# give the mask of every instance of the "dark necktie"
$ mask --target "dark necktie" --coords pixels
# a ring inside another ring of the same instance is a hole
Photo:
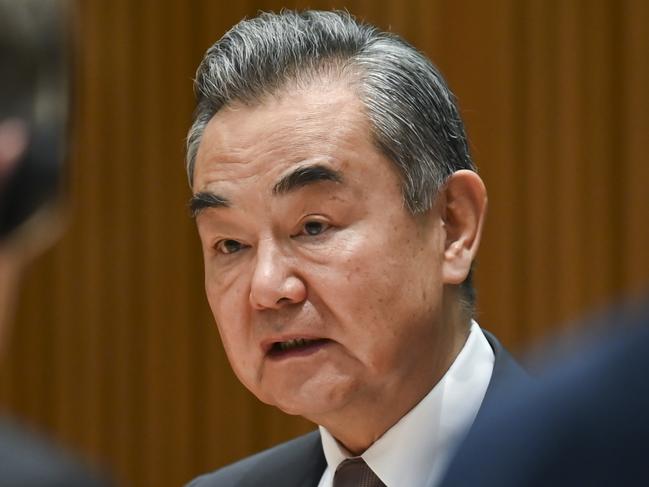
[[[369,467],[361,457],[357,457],[343,461],[336,470],[333,482],[333,487],[386,487],[385,485]]]

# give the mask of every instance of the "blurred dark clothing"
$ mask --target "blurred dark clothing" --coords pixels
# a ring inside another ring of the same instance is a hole
[[[587,324],[588,333],[582,336],[582,346],[569,356],[558,360],[536,382],[521,383],[513,382],[499,392],[482,411],[449,468],[442,486],[520,487],[525,486],[649,486],[649,303],[648,299],[643,305],[610,312]]]
[[[26,431],[19,426],[3,418],[0,422],[0,487],[7,487],[98,487],[107,485],[98,481],[86,468],[77,463],[58,449],[55,449],[45,441]]]

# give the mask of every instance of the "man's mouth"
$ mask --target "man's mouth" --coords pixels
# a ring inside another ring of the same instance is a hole
[[[274,342],[268,351],[268,355],[272,357],[282,357],[291,355],[302,354],[313,352],[331,340],[324,339],[318,339],[296,338],[290,340]]]

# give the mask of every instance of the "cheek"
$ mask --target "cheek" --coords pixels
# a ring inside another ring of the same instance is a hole
[[[242,265],[221,266],[217,267],[208,260],[205,260],[205,288],[208,301],[216,321],[225,320],[230,321],[234,315],[242,318],[247,309],[249,293],[249,285],[248,270]]]
[[[226,286],[219,280],[208,279],[206,281],[206,291],[208,302],[219,332],[223,346],[234,369],[241,368],[248,359],[244,353],[252,348],[250,343],[251,335],[247,294],[241,285],[237,285],[237,279],[233,280],[230,285]]]
[[[345,282],[363,296],[363,302],[366,308],[377,309],[383,312],[405,299],[419,301],[427,299],[428,290],[436,281],[436,277],[439,273],[439,265],[431,259],[426,259],[426,254],[421,247],[416,247],[408,242],[373,242],[371,246],[359,250],[349,257],[343,265],[345,269]]]
[[[345,332],[352,335],[358,349],[372,356],[373,361],[383,360],[378,356],[383,352],[385,361],[390,361],[400,343],[408,343],[423,338],[428,338],[432,324],[438,315],[442,289],[439,260],[418,241],[408,241],[406,236],[400,239],[369,240],[351,252],[333,268],[329,267],[329,278],[322,289],[329,289],[329,305],[341,322],[347,324]]]
[[[250,339],[250,335],[246,326],[237,319],[231,319],[234,315],[226,311],[221,314],[222,318],[216,320],[216,312],[215,315],[216,322],[223,348],[226,354],[232,370],[242,384],[257,395],[256,387],[259,370],[258,355],[254,353],[257,349],[255,343],[251,343]]]

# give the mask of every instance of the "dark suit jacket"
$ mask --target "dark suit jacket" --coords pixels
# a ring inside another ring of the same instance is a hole
[[[98,487],[107,485],[99,482],[88,470],[78,464],[70,457],[43,440],[27,432],[12,422],[4,419],[0,421],[0,486],[5,487]]]
[[[319,430],[308,434],[252,456],[209,474],[199,477],[190,483],[188,487],[275,487],[316,487],[327,465],[323,452]],[[495,362],[492,377],[486,393],[484,403],[500,383],[525,377],[526,374],[492,334],[483,330],[495,353]]]
[[[649,301],[643,308],[611,312],[587,325],[588,334],[580,337],[581,346],[568,355],[552,356],[552,363],[535,381],[507,386],[494,397],[501,407],[495,407],[495,403],[484,408],[448,470],[442,487],[498,487],[649,486]]]

